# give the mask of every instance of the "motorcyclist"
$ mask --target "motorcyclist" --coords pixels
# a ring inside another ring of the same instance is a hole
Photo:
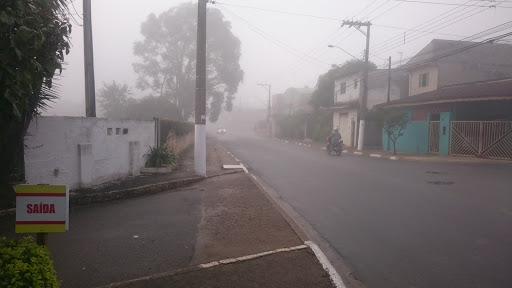
[[[331,149],[334,145],[335,144],[339,142],[342,138],[341,134],[338,132],[338,128],[336,127],[332,133],[328,138],[330,147]]]

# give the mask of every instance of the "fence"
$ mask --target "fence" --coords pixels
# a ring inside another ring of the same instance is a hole
[[[512,159],[512,121],[452,121],[450,133],[450,154],[455,155],[472,156],[501,159]]]

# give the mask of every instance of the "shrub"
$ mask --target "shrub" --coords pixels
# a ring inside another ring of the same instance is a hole
[[[47,288],[59,287],[60,283],[57,279],[49,251],[46,247],[35,244],[32,237],[27,237],[20,240],[13,240],[0,237],[0,287],[24,287]]]
[[[178,155],[168,149],[167,146],[162,146],[158,147],[150,147],[149,153],[145,154],[146,160],[145,167],[153,167],[172,166],[177,164],[179,159]]]
[[[164,145],[166,143],[168,134],[172,132],[177,136],[182,136],[192,132],[194,132],[195,126],[195,124],[191,122],[186,122],[169,120],[165,119],[160,119],[160,133],[161,137],[160,141],[160,145]]]

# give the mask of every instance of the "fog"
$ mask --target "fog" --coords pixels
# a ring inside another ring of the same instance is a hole
[[[508,21],[512,18],[512,9],[478,7],[488,5],[494,1],[479,1],[455,2],[468,5],[455,10],[453,15],[444,14],[458,6],[382,0],[351,1],[329,0],[302,1],[292,0],[249,0],[239,1],[225,0],[215,4],[209,3],[208,7],[219,7],[227,20],[231,22],[233,32],[241,41],[241,55],[240,64],[245,73],[244,80],[235,96],[234,109],[263,108],[267,106],[268,92],[256,83],[271,83],[273,93],[281,93],[290,87],[314,87],[319,75],[326,72],[332,64],[341,64],[352,57],[340,50],[327,48],[327,44],[338,45],[351,54],[361,58],[365,47],[365,36],[352,27],[341,27],[341,20],[352,20],[371,21],[370,60],[380,67],[386,65],[389,55],[395,61],[402,58],[404,62],[435,38],[457,40]],[[133,96],[138,99],[149,93],[135,88],[137,76],[131,65],[138,60],[133,55],[133,42],[141,40],[140,25],[150,13],[160,14],[172,7],[190,1],[156,0],[135,1],[129,0],[92,0],[92,17],[94,49],[95,81],[97,90],[106,82],[115,81],[122,84],[127,84],[132,88]],[[84,95],[83,40],[83,31],[81,25],[82,1],[76,0],[70,10],[77,22],[73,26],[71,53],[67,55],[65,69],[59,79],[61,98],[44,114],[51,115],[85,116]],[[385,41],[392,37],[400,37],[399,45],[386,45]],[[497,1],[500,6],[512,6],[510,3]],[[438,15],[437,21],[425,23]],[[455,3],[450,0],[443,3]],[[406,31],[413,28],[417,31]]]

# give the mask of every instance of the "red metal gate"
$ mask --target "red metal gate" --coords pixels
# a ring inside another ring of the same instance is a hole
[[[454,155],[473,156],[502,159],[512,159],[512,121],[452,121],[450,134],[450,154]]]

